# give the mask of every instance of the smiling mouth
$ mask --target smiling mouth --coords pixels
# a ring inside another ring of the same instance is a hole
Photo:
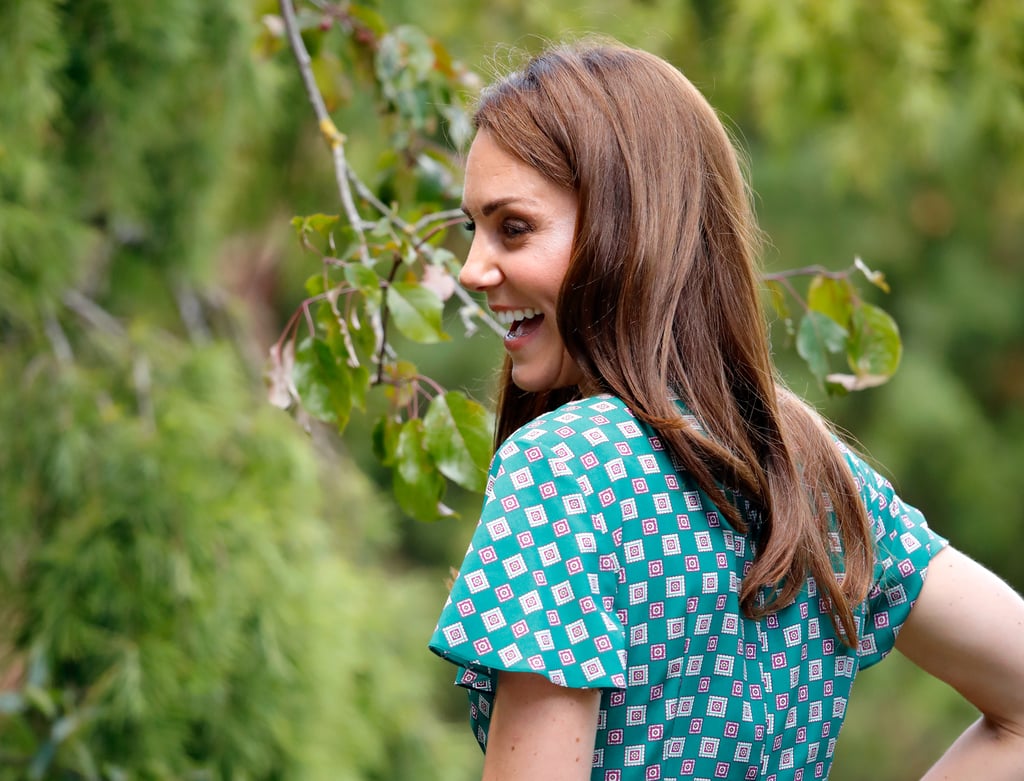
[[[530,308],[507,310],[495,312],[495,317],[499,323],[508,327],[508,331],[505,337],[506,340],[516,339],[527,335],[536,329],[544,319],[544,315],[537,310]]]

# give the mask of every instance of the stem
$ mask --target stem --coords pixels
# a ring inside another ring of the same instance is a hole
[[[296,18],[292,0],[278,0],[282,17],[293,54],[297,64],[309,99],[323,134],[331,149],[339,192],[346,215],[357,236],[361,263],[371,264],[364,228],[365,224],[358,212],[353,197],[352,188],[364,200],[385,216],[399,229],[413,236],[423,227],[435,221],[462,218],[461,211],[452,210],[425,216],[412,225],[393,213],[362,181],[348,165],[344,152],[344,136],[333,123],[317,85],[312,70],[311,59],[301,37]],[[454,293],[463,304],[475,307],[478,313],[477,317],[496,334],[503,335],[505,331],[464,289],[457,285]],[[418,243],[414,248],[421,253]]]
[[[401,264],[402,260],[400,255],[395,254],[393,264],[388,277],[386,285],[384,285],[384,293],[380,312],[381,318],[381,326],[380,331],[381,341],[377,361],[377,375],[375,380],[375,384],[383,383],[384,360],[387,343],[387,330],[389,314],[387,300],[387,291],[394,279]]]
[[[63,297],[63,303],[92,326],[103,332],[120,337],[126,336],[125,329],[117,319],[93,301],[81,293],[75,290],[68,290]]]
[[[781,282],[787,279],[800,276],[823,276],[833,279],[844,279],[849,277],[852,269],[847,269],[840,271],[833,271],[819,265],[812,265],[803,267],[762,274],[762,278],[767,281],[777,281]]]
[[[784,275],[772,280],[782,285],[786,290],[801,306],[805,312],[809,312],[810,310],[805,300],[803,299],[792,285],[787,276]]]
[[[361,261],[368,266],[371,262],[364,232],[364,222],[357,210],[349,184],[350,170],[344,152],[345,136],[337,128],[331,118],[322,95],[317,87],[309,54],[302,40],[292,0],[279,0],[279,5],[290,45],[310,102],[317,118],[320,130],[331,150],[339,193],[345,213],[358,239]]]
[[[460,212],[458,218],[449,218],[434,227],[422,237],[417,239],[414,243],[414,249],[419,252],[421,246],[429,242],[432,237],[441,232],[461,223],[465,222],[465,215]],[[435,217],[438,215],[430,215]]]
[[[72,349],[69,341],[57,318],[52,314],[48,314],[44,321],[44,331],[55,353],[58,363],[63,364],[68,364],[72,363],[74,358]]]
[[[201,302],[193,289],[186,283],[180,282],[173,285],[174,294],[180,315],[191,340],[195,343],[202,344],[208,343],[211,338],[211,333],[203,317]]]
[[[432,223],[441,221],[445,221],[449,224],[455,224],[466,221],[466,214],[460,209],[453,209],[426,215],[419,219],[412,227],[412,231],[417,233]]]
[[[436,395],[443,395],[445,391],[444,387],[429,377],[422,375],[418,375],[414,378],[417,382],[421,382],[429,385]]]

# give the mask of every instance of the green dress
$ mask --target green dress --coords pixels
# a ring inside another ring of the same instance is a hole
[[[889,483],[850,451],[843,450],[873,524],[877,551],[873,588],[856,613],[860,646],[853,650],[840,643],[812,578],[792,605],[759,621],[747,619],[739,607],[739,585],[754,556],[750,537],[735,532],[685,472],[678,472],[658,437],[613,396],[597,396],[562,406],[521,428],[500,447],[493,461],[481,518],[429,647],[461,668],[456,683],[469,689],[471,724],[485,751],[497,671],[535,672],[564,687],[602,689],[592,775],[594,781],[666,781],[698,779],[761,779],[781,781],[827,778],[855,673],[887,655],[921,588],[928,562],[946,541],[929,530],[920,512],[900,501]]]

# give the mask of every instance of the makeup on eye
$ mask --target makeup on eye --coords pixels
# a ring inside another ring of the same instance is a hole
[[[504,237],[508,239],[514,239],[526,234],[533,232],[534,228],[533,224],[527,220],[519,218],[508,218],[502,220],[499,228]],[[472,235],[476,230],[476,221],[472,219],[467,219],[463,224],[463,229]]]
[[[501,229],[506,238],[517,238],[533,231],[533,227],[528,221],[520,219],[507,219],[502,222]]]

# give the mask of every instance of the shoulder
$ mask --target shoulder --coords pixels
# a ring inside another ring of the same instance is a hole
[[[858,491],[871,519],[877,527],[879,511],[885,511],[886,516],[898,516],[911,508],[900,500],[890,480],[869,464],[866,459],[856,452],[847,444],[837,438],[836,443],[852,475]]]
[[[573,480],[586,497],[604,489],[615,494],[627,492],[631,485],[638,491],[651,480],[670,488],[689,485],[688,478],[680,472],[671,455],[654,429],[640,420],[623,400],[610,395],[599,395],[568,403],[540,416],[515,432],[498,448],[491,466],[488,488],[489,494],[503,494],[513,486],[538,482],[551,489],[548,480],[560,481],[565,491]],[[684,417],[690,418],[687,410],[680,408]]]
[[[591,448],[602,443],[643,438],[650,439],[650,433],[636,418],[632,412],[621,399],[607,394],[603,394],[567,403],[536,418],[516,431],[499,446],[497,453],[498,457],[504,459],[531,448],[549,449],[558,455],[569,458],[581,448]]]

